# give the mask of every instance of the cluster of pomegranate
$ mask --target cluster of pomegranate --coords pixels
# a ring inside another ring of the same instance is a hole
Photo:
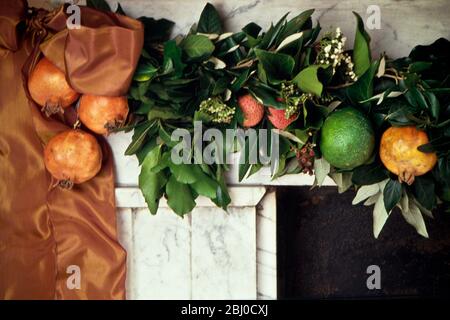
[[[42,112],[49,117],[58,113],[64,113],[65,109],[72,107],[78,100],[77,109],[78,118],[84,126],[95,134],[106,135],[123,125],[127,118],[129,110],[126,96],[114,97],[87,95],[81,95],[72,88],[65,78],[65,74],[46,58],[42,58],[31,73],[28,82],[28,89],[33,100],[42,107]],[[73,128],[58,134],[49,141],[44,150],[44,161],[47,169],[63,188],[70,188],[75,184],[79,184],[88,181],[97,175],[101,168],[102,160],[102,153],[101,148],[95,136],[78,128]]]

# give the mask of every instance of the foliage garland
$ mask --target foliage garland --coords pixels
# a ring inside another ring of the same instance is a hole
[[[416,46],[408,57],[392,60],[383,55],[374,61],[371,57],[370,40],[360,16],[354,12],[357,22],[355,40],[352,50],[344,50],[345,38],[339,29],[327,33],[318,40],[321,24],[313,25],[311,16],[315,10],[308,10],[289,20],[287,14],[265,31],[253,21],[236,33],[224,32],[220,17],[213,5],[207,3],[197,24],[193,26],[187,35],[169,39],[173,23],[165,19],[139,18],[145,25],[145,46],[129,95],[133,116],[125,131],[134,130],[132,141],[126,152],[127,155],[136,155],[141,166],[139,184],[151,212],[156,214],[160,197],[165,196],[171,209],[181,217],[195,208],[195,198],[200,195],[208,197],[225,210],[230,201],[224,176],[227,166],[220,164],[173,164],[169,155],[177,143],[170,140],[171,132],[177,128],[193,129],[193,120],[202,120],[205,126],[221,130],[241,128],[244,118],[237,99],[244,93],[249,93],[265,106],[283,110],[295,120],[285,129],[280,131],[280,157],[273,178],[288,174],[315,173],[315,185],[320,186],[327,175],[335,181],[340,193],[352,188],[358,190],[352,204],[374,205],[374,236],[377,237],[393,208],[399,207],[405,219],[423,236],[428,237],[423,214],[432,217],[431,211],[440,203],[449,206],[450,174],[450,64],[450,42],[440,38],[430,46]],[[367,163],[350,170],[334,168],[322,156],[319,146],[320,131],[325,119],[337,109],[350,105],[363,112],[371,122],[375,132],[376,146],[374,154]],[[429,143],[418,147],[422,152],[437,153],[438,161],[431,172],[416,178],[411,186],[398,182],[397,177],[388,171],[380,160],[378,149],[381,135],[389,126],[411,126],[425,130],[430,139]],[[251,164],[247,161],[239,166],[239,181],[261,170],[262,164]],[[265,118],[255,127],[273,129],[272,123]],[[259,147],[251,144],[247,139],[246,146],[250,149]]]

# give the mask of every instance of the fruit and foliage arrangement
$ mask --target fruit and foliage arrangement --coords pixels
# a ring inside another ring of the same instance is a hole
[[[193,210],[198,196],[206,196],[225,210],[231,201],[224,176],[230,166],[220,163],[174,163],[170,156],[179,143],[171,139],[172,132],[181,128],[194,133],[194,122],[201,121],[204,129],[214,128],[224,133],[228,129],[275,129],[270,132],[279,136],[279,159],[271,164],[274,179],[287,174],[315,174],[315,186],[321,186],[328,175],[334,180],[340,193],[352,188],[357,191],[353,204],[373,205],[374,236],[377,237],[393,209],[398,207],[407,222],[416,228],[418,233],[427,237],[424,215],[432,217],[432,211],[440,202],[448,207],[450,202],[450,42],[442,38],[427,46],[416,46],[408,57],[394,60],[383,55],[374,60],[371,55],[370,38],[359,15],[355,13],[356,31],[353,49],[349,48],[345,37],[339,28],[331,31],[322,30],[320,24],[314,25],[311,16],[315,10],[308,10],[288,20],[287,14],[265,31],[255,23],[249,23],[238,32],[224,32],[219,14],[211,4],[206,4],[198,22],[187,35],[170,38],[174,23],[165,19],[139,18],[145,24],[145,40],[144,49],[128,97],[130,112],[126,125],[120,128],[129,110],[122,98],[107,103],[96,97],[82,97],[78,111],[80,119],[84,125],[101,134],[119,130],[133,131],[132,141],[126,151],[126,155],[136,155],[141,166],[139,185],[151,212],[156,214],[160,198],[165,196],[171,209],[181,217]],[[259,171],[265,164],[250,162],[246,151],[239,165],[239,181]],[[64,101],[45,98],[41,104],[46,112],[56,112],[65,106]],[[239,152],[239,146],[234,143],[217,143],[220,152]],[[244,150],[259,150],[264,143],[247,138]],[[76,99],[67,93],[66,99]]]
[[[139,184],[152,213],[156,213],[159,200],[164,195],[174,212],[183,216],[195,207],[195,198],[200,195],[208,197],[220,207],[226,208],[230,201],[224,178],[227,164],[173,164],[170,155],[177,143],[169,139],[174,129],[184,128],[192,132],[194,120],[203,120],[203,127],[221,130],[243,128],[276,129],[275,134],[279,134],[279,159],[273,171],[273,179],[286,174],[315,174],[315,185],[320,186],[328,175],[335,181],[340,193],[352,188],[357,190],[353,204],[374,205],[374,236],[378,236],[389,215],[395,207],[399,207],[405,219],[423,236],[428,236],[423,215],[429,216],[438,203],[450,201],[450,79],[450,43],[443,38],[428,46],[417,46],[407,58],[392,60],[385,56],[372,60],[369,36],[360,17],[355,13],[357,27],[353,49],[347,49],[346,38],[339,29],[321,33],[320,25],[314,26],[311,17],[313,10],[303,12],[291,19],[285,16],[265,31],[255,23],[250,23],[236,33],[224,32],[219,14],[211,4],[207,4],[197,24],[192,27],[187,35],[169,39],[172,24],[166,20],[154,20],[146,35],[147,42],[130,93],[130,102],[133,118],[127,129],[134,128],[133,140],[126,153],[136,155],[141,165]],[[239,179],[243,180],[262,168],[263,164],[245,161],[239,164]],[[250,150],[259,148],[259,143],[246,140],[246,147]],[[221,144],[225,150],[236,146]]]

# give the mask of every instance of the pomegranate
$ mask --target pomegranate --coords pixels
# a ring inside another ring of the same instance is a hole
[[[62,113],[64,108],[71,106],[78,98],[79,94],[71,88],[67,81],[66,81],[64,73],[51,63],[48,59],[44,57],[37,63],[28,80],[28,89],[34,101],[42,107],[42,111],[48,116],[57,113]]]
[[[380,157],[383,163],[389,171],[397,175],[399,180],[410,185],[414,182],[416,176],[421,176],[432,170],[437,161],[437,157],[436,153],[425,153],[416,149],[421,145],[428,143],[429,139],[426,132],[418,129],[414,126],[406,126],[404,127],[391,127],[384,132],[381,139],[380,148]]]
[[[54,178],[58,180],[61,187],[70,189],[75,184],[79,184],[87,181],[93,178],[100,171],[102,162],[102,152],[99,144],[94,136],[78,129],[71,129],[58,134],[51,139],[46,146],[44,152],[44,160],[46,168]]]
[[[82,123],[88,128],[94,132],[100,134],[107,135],[113,130],[122,126],[126,120],[129,110],[127,98],[124,96],[116,97],[112,97],[89,95],[83,95],[80,101],[78,112],[79,117]]]

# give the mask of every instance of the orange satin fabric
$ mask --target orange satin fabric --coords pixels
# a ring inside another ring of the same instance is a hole
[[[50,137],[71,125],[71,113],[67,112],[65,119],[45,118],[41,113],[38,106],[28,99],[28,93],[24,84],[40,55],[39,43],[43,53],[58,66],[66,71],[67,80],[81,93],[91,93],[99,95],[121,95],[126,93],[142,48],[143,38],[143,29],[139,22],[128,18],[84,8],[82,12],[82,28],[78,30],[66,30],[64,8],[50,14],[42,10],[26,16],[26,1],[0,0],[0,299],[125,299],[125,265],[126,253],[117,241],[115,209],[113,161],[109,148],[103,138],[99,137],[103,149],[104,163],[101,172],[92,180],[67,191],[54,186],[54,182],[45,169],[43,161],[43,147]],[[81,289],[72,289],[66,284],[70,276],[67,272],[69,266],[78,266],[80,270]]]

